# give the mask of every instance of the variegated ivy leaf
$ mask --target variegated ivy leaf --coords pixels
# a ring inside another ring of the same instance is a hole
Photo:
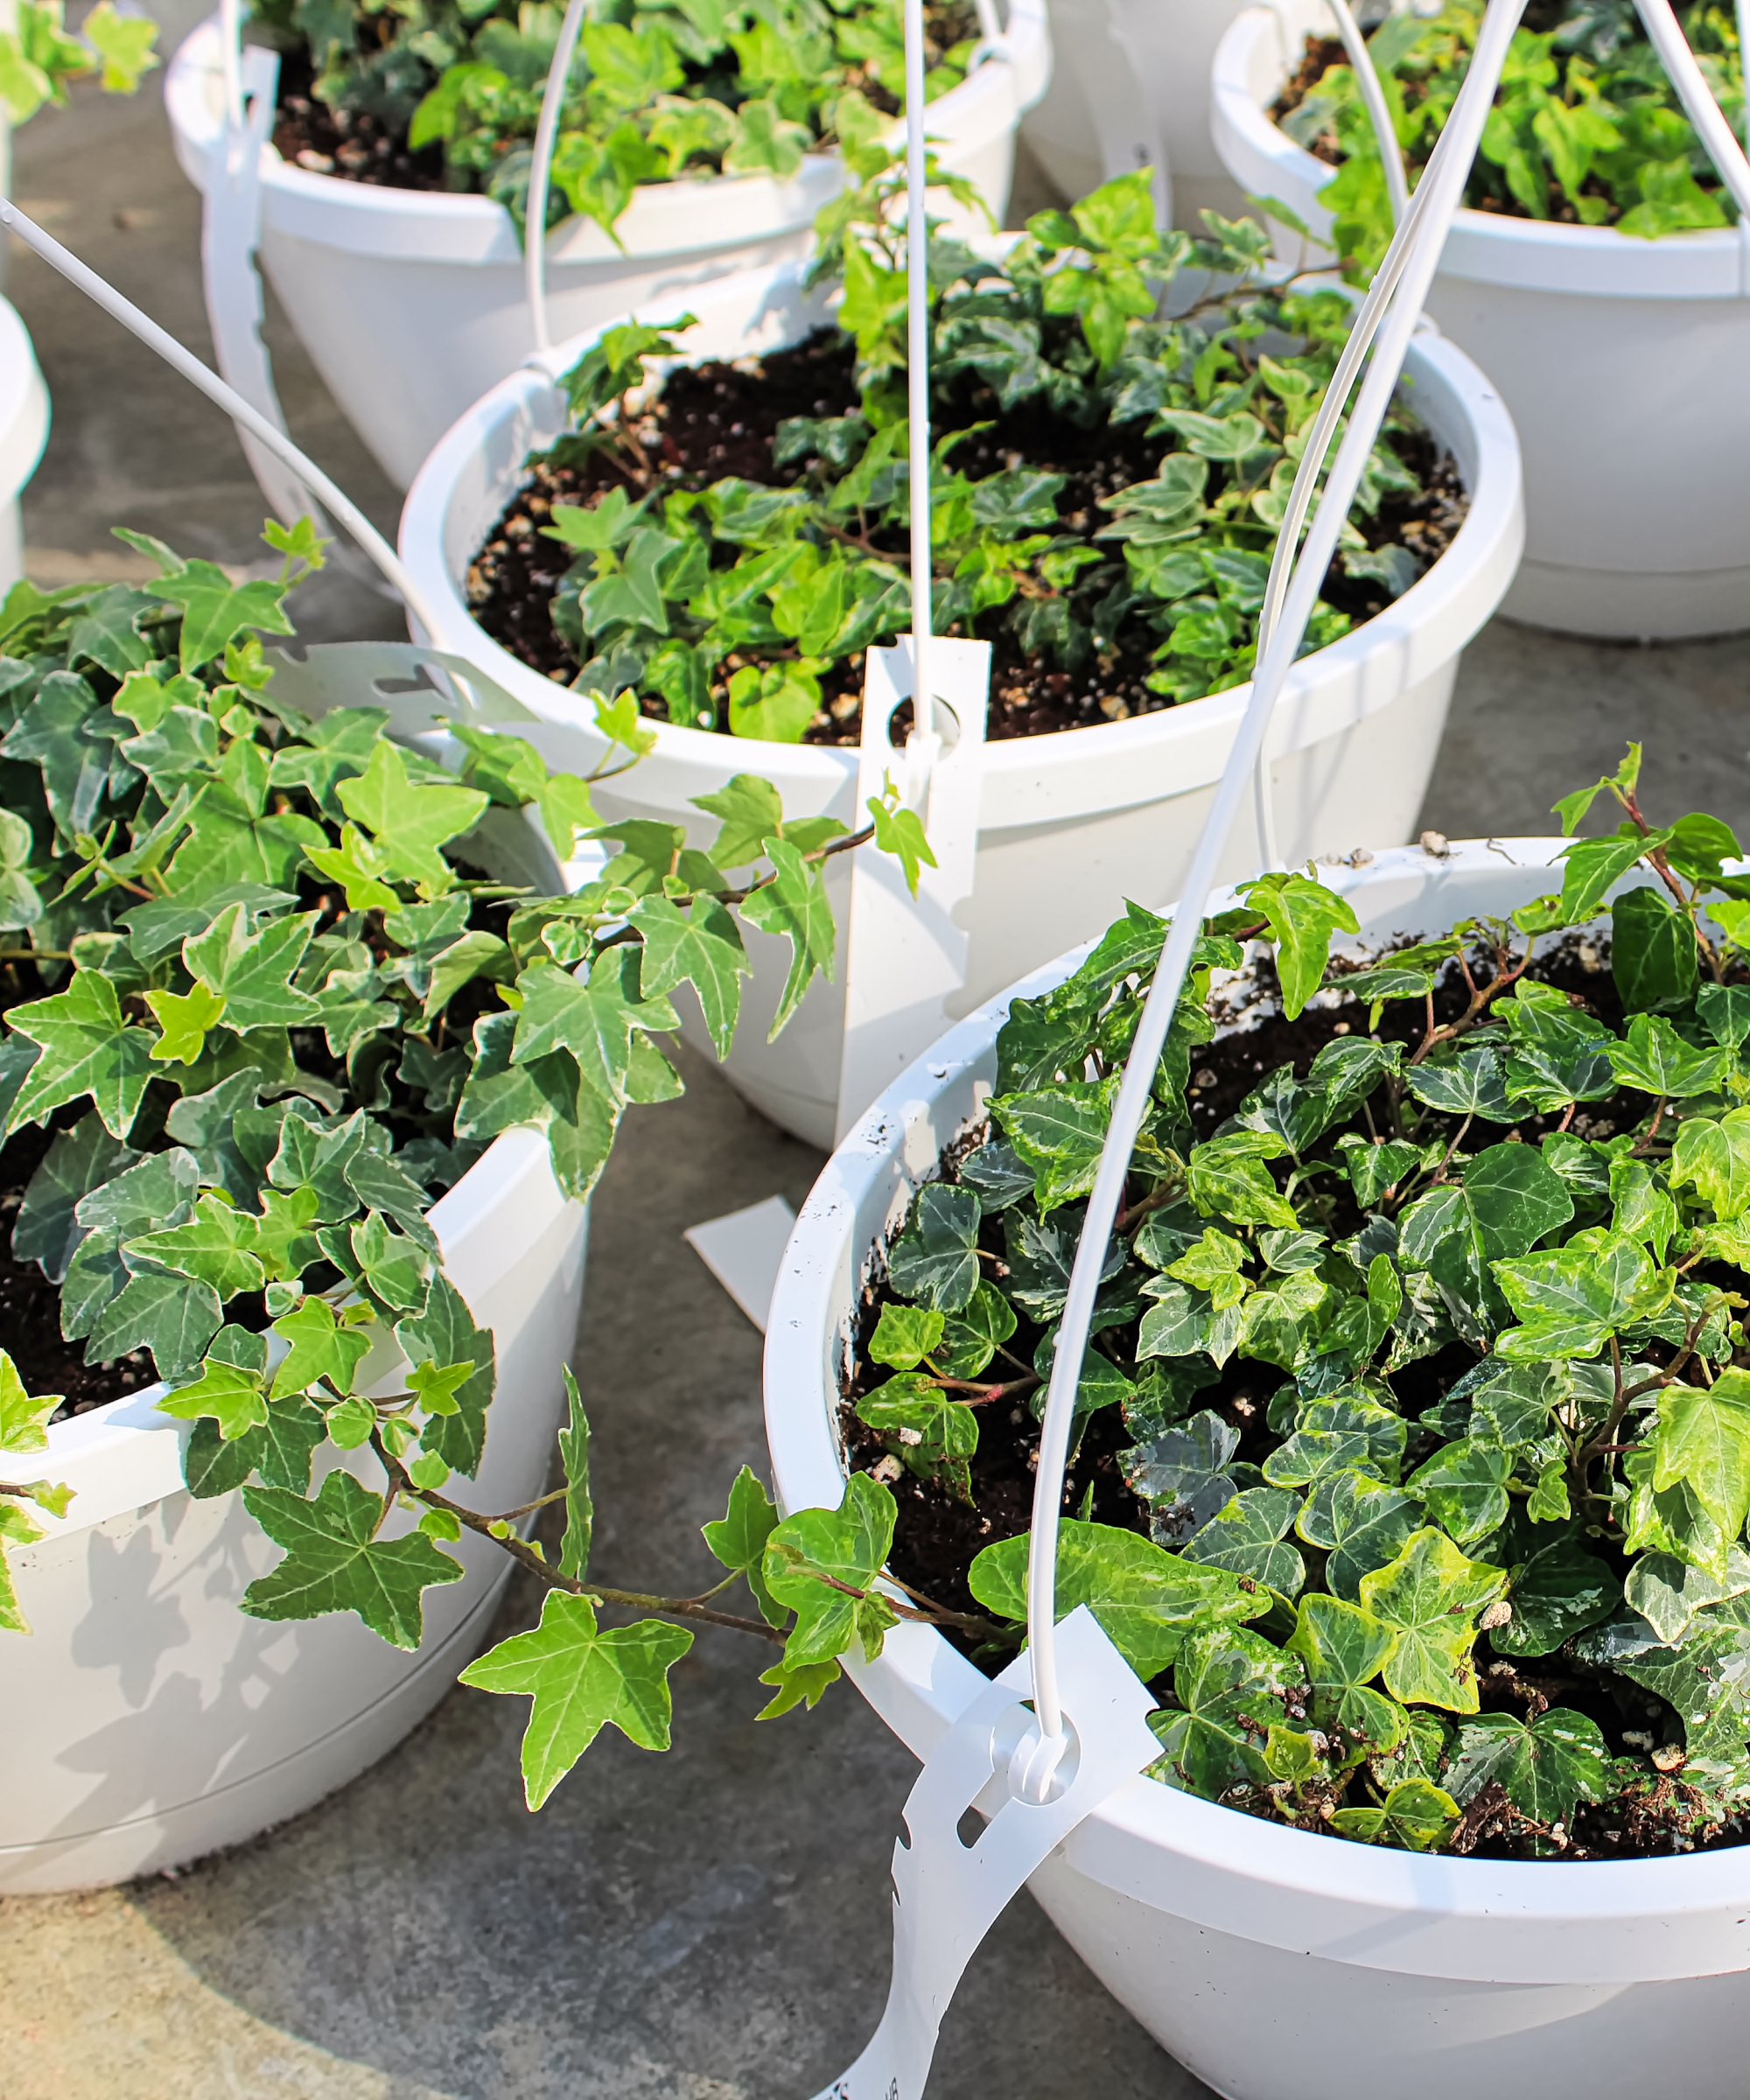
[[[1242,1491],[1199,1529],[1180,1548],[1183,1558],[1222,1568],[1262,1584],[1284,1596],[1296,1596],[1306,1578],[1303,1558],[1285,1536],[1299,1510],[1300,1498],[1291,1491],[1262,1487]]]
[[[1411,1535],[1390,1564],[1362,1576],[1359,1585],[1360,1605],[1398,1637],[1382,1671],[1387,1690],[1401,1702],[1422,1704],[1466,1714],[1476,1712],[1479,1705],[1473,1650],[1477,1631],[1476,1616],[1506,1588],[1508,1578],[1502,1570],[1467,1559],[1442,1531],[1428,1527]]]
[[[1514,1806],[1536,1824],[1550,1825],[1567,1820],[1579,1801],[1601,1801],[1611,1789],[1608,1774],[1609,1748],[1595,1720],[1571,1709],[1552,1706],[1528,1724],[1512,1714],[1489,1713],[1466,1723],[1460,1729],[1457,1756],[1449,1770],[1452,1796],[1463,1805],[1491,1782],[1502,1785]]]

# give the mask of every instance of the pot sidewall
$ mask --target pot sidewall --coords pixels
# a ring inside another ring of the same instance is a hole
[[[1750,358],[1750,237],[1740,228],[1638,240],[1613,230],[1522,220],[1466,209],[1458,212],[1427,304],[1432,319],[1495,381],[1519,430],[1524,454],[1527,534],[1524,565],[1502,607],[1509,617],[1601,638],[1678,639],[1750,627],[1750,508],[1743,502],[1739,463],[1750,454],[1750,395],[1740,382]],[[1307,33],[1325,28],[1325,0],[1282,0],[1239,15],[1218,46],[1213,72],[1211,128],[1224,164],[1250,194],[1281,199],[1318,236],[1328,233],[1331,215],[1316,197],[1332,171],[1288,139],[1266,114]],[[1328,262],[1330,254],[1271,222],[1278,256],[1298,267]]]
[[[1741,2031],[1750,2003],[1750,1922],[1741,1900],[1742,1865],[1730,1852],[1577,1867],[1415,1855],[1289,1830],[1138,1777],[1081,1824],[1031,1885],[1080,1956],[1163,2046],[1229,2100],[1468,2100],[1481,2089],[1526,2100],[1552,2090],[1633,2100],[1652,2089],[1680,2046],[1685,2100],[1732,2100],[1741,2089]],[[833,1157],[797,1221],[770,1309],[765,1368],[768,1442],[780,1508],[837,1507],[845,1474],[836,1419],[860,1291],[917,1186],[937,1174],[940,1150],[980,1117],[995,1081],[995,1037],[1012,996],[1039,997],[1074,970],[1091,942],[1038,972],[944,1036],[874,1107]],[[1551,887],[1558,839],[1462,844],[1443,861],[1408,848],[1322,878],[1348,897],[1362,926],[1359,946],[1434,933],[1473,912],[1499,915]],[[914,1625],[895,1628],[875,1663],[845,1663],[863,1694],[915,1754],[926,1758],[985,1680],[934,1631]]]

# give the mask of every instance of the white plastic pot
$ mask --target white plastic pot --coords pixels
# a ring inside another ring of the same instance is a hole
[[[18,500],[46,444],[50,421],[50,402],[26,328],[10,303],[0,298],[0,596],[23,576],[23,535]]]
[[[1441,735],[1460,649],[1495,608],[1513,574],[1522,537],[1517,449],[1512,425],[1482,374],[1434,331],[1419,333],[1407,365],[1418,411],[1457,458],[1472,503],[1454,544],[1426,576],[1370,623],[1296,665],[1278,714],[1272,772],[1281,845],[1292,861],[1411,835]],[[1126,897],[1156,909],[1177,893],[1250,689],[1124,722],[985,746],[966,1011],[1118,911]],[[583,697],[530,670],[489,639],[468,614],[467,568],[524,475],[526,455],[565,429],[566,397],[542,372],[527,369],[500,382],[444,437],[409,494],[400,549],[449,640],[549,725],[536,739],[552,760],[586,771],[603,751]],[[690,804],[738,772],[763,774],[778,786],[787,811],[856,821],[857,751],[744,740],[663,724],[654,752],[597,797],[613,814],[688,824],[696,844],[708,842],[717,826]],[[786,943],[750,932],[756,976],[727,1074],[741,1091],[780,1125],[818,1144],[835,1140],[844,985],[817,981],[776,1043],[763,1040],[788,969]],[[791,276],[743,274],[689,300],[700,325],[687,340],[700,357],[753,355],[800,338],[824,317]],[[1228,872],[1236,876],[1254,856],[1250,836],[1237,838]],[[564,370],[584,348],[581,338],[553,354],[553,369]],[[672,308],[652,305],[644,318],[671,319]]]
[[[512,1564],[498,1546],[468,1533],[455,1548],[465,1578],[424,1592],[425,1641],[413,1654],[388,1646],[350,1613],[285,1624],[252,1618],[237,1608],[245,1587],[282,1558],[234,1494],[200,1502],[184,1488],[183,1455],[193,1426],[158,1412],[157,1386],[51,1427],[46,1452],[5,1461],[10,1478],[64,1481],[76,1491],[65,1518],[39,1517],[50,1535],[35,1546],[11,1549],[18,1594],[32,1633],[4,1635],[0,1664],[0,1894],[102,1886],[190,1860],[297,1816],[380,1759],[434,1706],[484,1643]],[[479,1479],[458,1483],[464,1501],[489,1514],[522,1507],[543,1492],[565,1404],[562,1373],[575,1347],[583,1278],[587,1212],[556,1186],[544,1136],[520,1130],[504,1134],[429,1214],[448,1277],[495,1343],[498,1381]],[[388,1349],[380,1371],[392,1377],[400,1359]],[[378,1470],[367,1460],[357,1469],[374,1486]]]
[[[1675,639],[1750,628],[1750,506],[1744,498],[1750,435],[1750,234],[1744,227],[1641,240],[1615,232],[1459,210],[1427,304],[1436,323],[1492,375],[1516,424],[1524,452],[1526,556],[1502,612],[1531,623],[1607,639]],[[1225,165],[1250,194],[1280,199],[1319,236],[1328,233],[1331,214],[1316,199],[1334,172],[1282,133],[1266,113],[1299,61],[1307,33],[1335,34],[1325,0],[1282,0],[1241,13],[1220,44],[1213,74],[1213,134]],[[1278,255],[1297,266],[1329,260],[1329,251],[1274,225]]]
[[[1744,2037],[1750,2006],[1750,1855],[1732,1849],[1670,1859],[1564,1866],[1410,1855],[1277,1826],[1138,1777],[1087,1819],[1031,1880],[1032,1891],[1081,1957],[1160,2044],[1228,2100],[1637,2100],[1666,2090],[1690,2100],[1742,2100]],[[830,1161],[796,1222],[770,1308],[765,1368],[767,1433],[781,1508],[837,1507],[846,1477],[836,1415],[862,1287],[919,1183],[934,1177],[941,1149],[981,1119],[996,1076],[995,1036],[1007,1009],[1007,995],[951,1031],[884,1096]],[[1502,914],[1555,886],[1550,865],[1561,840],[1510,840],[1461,844],[1439,861],[1414,848],[1382,853],[1366,868],[1320,875],[1350,899],[1366,943],[1435,934],[1470,914]],[[985,1683],[933,1629],[897,1627],[876,1662],[845,1665],[881,1718],[922,1758]],[[1013,987],[1012,996],[1038,997],[1069,974],[1083,947]]]
[[[1200,234],[1203,230],[1199,213],[1208,207],[1232,216],[1243,210],[1244,195],[1215,152],[1210,129],[1209,76],[1216,46],[1242,0],[1048,0],[1056,64],[1048,89],[1022,121],[1021,136],[1061,192],[1074,200],[1130,164],[1135,124],[1124,103],[1134,94],[1170,173],[1174,223]],[[1114,96],[1115,70],[1127,75],[1126,94]]]
[[[526,357],[534,346],[520,241],[508,211],[486,197],[363,186],[288,165],[270,146],[263,150],[261,259],[274,289],[330,390],[394,482],[405,487],[439,436],[478,398]],[[573,217],[549,236],[548,307],[557,338],[605,324],[648,299],[695,286],[737,268],[766,267],[806,253],[816,214],[843,185],[843,164],[836,155],[812,155],[789,182],[762,176],[706,178],[641,186],[616,229],[620,244],[592,222]],[[1007,203],[1019,113],[1043,91],[1052,67],[1043,0],[1011,0],[1004,56],[992,58],[929,108],[928,130],[945,164],[975,181],[999,221]],[[196,30],[179,48],[166,74],[165,99],[178,160],[189,179],[203,190],[223,113],[220,29],[215,17]]]

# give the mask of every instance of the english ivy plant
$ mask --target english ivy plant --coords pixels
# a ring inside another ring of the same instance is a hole
[[[626,1595],[583,1586],[588,1539],[587,1428],[575,1390],[564,1437],[566,1540],[553,1567],[514,1528],[529,1511],[473,1513],[442,1491],[479,1470],[495,1385],[494,1347],[444,1271],[428,1209],[505,1130],[543,1130],[558,1185],[580,1200],[595,1186],[626,1105],[675,1097],[682,1082],[657,1044],[679,1026],[671,994],[690,984],[720,1052],[735,1034],[747,962],[739,921],[788,939],[794,958],[774,1035],[835,948],[822,864],[873,836],[824,818],[788,820],[770,783],[742,774],[703,800],[718,826],[709,848],[692,847],[680,825],[600,822],[591,787],[649,746],[629,699],[597,708],[611,756],[590,780],[555,773],[516,735],[457,724],[458,773],[388,739],[385,709],[349,706],[309,720],[277,699],[261,635],[290,634],[285,591],[323,559],[309,522],[266,535],[285,558],[279,579],[241,582],[135,533],[122,535],[161,565],[150,584],[12,590],[0,611],[0,1130],[18,1204],[9,1251],[58,1287],[60,1334],[91,1365],[148,1353],[169,1415],[192,1423],[186,1482],[197,1498],[237,1492],[285,1558],[248,1590],[243,1609],[277,1620],[350,1609],[390,1642],[418,1646],[424,1591],[462,1574],[448,1546],[470,1527],[560,1584],[550,1620],[475,1666],[483,1681],[538,1689],[550,1649],[583,1674],[554,1740],[531,1754],[531,1797],[543,1794],[577,1751],[585,1710],[648,1742],[666,1731],[662,1670],[690,1636],[665,1623],[596,1633],[593,1604]],[[562,863],[588,837],[612,850],[601,878],[572,894],[547,896],[492,878],[495,836],[534,822]],[[28,1391],[12,1355],[0,1350],[0,1473],[36,1471],[60,1396]],[[42,1536],[37,1509],[66,1513],[64,1485],[0,1480],[0,1626],[26,1631],[4,1549]],[[712,1545],[752,1572],[761,1612],[785,1623],[757,1568],[774,1515],[748,1476]],[[886,836],[914,871],[923,834],[911,812],[874,802]],[[832,1675],[831,1648],[778,1685],[780,1704]],[[643,1600],[684,1619],[721,1619],[703,1603]],[[318,1471],[326,1448],[355,1455],[354,1470]],[[387,1400],[374,1390],[399,1362],[402,1382]]]
[[[1096,678],[1134,697],[1103,700],[1095,720],[1174,704],[1239,684],[1250,676],[1271,547],[1306,437],[1350,323],[1347,298],[1258,282],[1268,245],[1257,225],[1205,214],[1205,239],[1158,227],[1146,172],[1117,178],[1069,209],[1040,214],[999,264],[939,237],[931,243],[934,618],[935,630],[994,642],[993,706],[1013,673],[1040,666]],[[646,710],[686,725],[785,742],[828,730],[858,703],[862,653],[909,626],[905,234],[892,221],[904,177],[886,148],[851,155],[860,182],[821,215],[821,271],[843,282],[836,332],[816,340],[820,388],[841,390],[840,411],[778,421],[766,480],[687,472],[666,447],[661,361],[681,354],[674,326],[611,328],[565,377],[577,427],[530,467],[582,476],[585,500],[556,500],[517,521],[575,553],[550,608],[581,686],[640,692]],[[1424,486],[1404,456],[1418,427],[1400,402],[1372,453],[1340,554],[1340,571],[1388,600],[1425,570],[1430,556],[1387,535],[1381,503]],[[1182,270],[1210,273],[1239,288],[1205,293],[1168,320],[1162,300]],[[1352,616],[1320,601],[1303,645],[1312,651],[1348,631]],[[491,591],[477,564],[475,603]]]
[[[610,0],[589,10],[568,83],[553,164],[550,224],[575,211],[612,233],[640,186],[721,173],[794,178],[806,155],[864,140],[898,113],[903,99],[904,43],[900,0]],[[344,121],[365,114],[402,133],[412,151],[440,144],[451,187],[481,191],[508,206],[522,227],[538,116],[564,10],[555,0],[409,0],[391,10],[340,0],[256,0],[256,32],[284,49],[307,52],[316,96]],[[978,40],[976,12],[967,0],[933,0],[926,8],[926,99],[934,101],[965,79]]]
[[[1530,218],[1605,227],[1642,238],[1732,224],[1738,216],[1642,26],[1631,0],[1536,0],[1515,37],[1464,200],[1474,207]],[[1378,148],[1349,66],[1333,62],[1278,120],[1295,141],[1341,164],[1319,197],[1334,213],[1334,237],[1349,275],[1364,284],[1383,254],[1393,229]],[[1412,177],[1431,154],[1469,62],[1482,11],[1476,0],[1450,0],[1432,19],[1414,11],[1390,14],[1368,41]],[[1698,0],[1677,18],[1729,124],[1742,136],[1745,88],[1736,22],[1731,10]]]
[[[1676,1846],[1740,1829],[1750,1783],[1750,1350],[1743,1324],[1750,1239],[1750,892],[1730,830],[1704,815],[1655,824],[1640,808],[1636,747],[1616,774],[1558,805],[1570,835],[1604,795],[1621,821],[1563,850],[1560,892],[1366,962],[1327,959],[1333,933],[1357,931],[1349,906],[1306,873],[1264,876],[1205,930],[1160,1068],[1094,1319],[1062,1541],[1058,1610],[1087,1603],[1159,1698],[1157,1779],[1262,1816],[1368,1843],[1583,1858]],[[889,1255],[878,1317],[864,1335],[850,1418],[860,1474],[906,1486],[900,1508],[970,1506],[1029,1448],[1115,1087],[1166,928],[1135,905],[1056,991],[1010,1008],[984,1140],[920,1191]],[[1211,974],[1239,970],[1247,940],[1271,958],[1282,1022],[1325,1019],[1323,1045],[1254,1053],[1257,1083],[1199,1130],[1196,1103],[1214,1087]],[[1023,1619],[1027,1537],[966,1548],[970,1596],[1000,1622]]]

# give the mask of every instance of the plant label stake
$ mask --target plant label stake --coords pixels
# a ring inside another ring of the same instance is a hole
[[[907,1838],[896,1842],[892,1861],[894,1956],[889,1995],[881,2021],[863,2054],[816,2100],[921,2100],[942,2019],[966,1965],[1015,1892],[1088,1813],[1161,1754],[1145,1717],[1155,1704],[1086,1606],[1080,1606],[1057,1631],[1065,1694],[1077,1718],[1073,1755],[1061,1760],[1047,1799],[1036,1802],[1020,1791],[1038,1728],[1026,1705],[1031,1675],[1026,1656],[1018,1656],[972,1703],[931,1755],[905,1804]],[[990,1821],[970,1846],[959,1835],[962,1820],[975,1805]]]
[[[914,696],[915,654],[908,636],[891,648],[872,648],[866,652],[857,809],[864,814],[892,781],[921,819],[936,865],[920,867],[916,896],[910,894],[900,861],[889,853],[852,855],[845,951],[845,1018],[838,1096],[837,1138],[842,1140],[867,1108],[956,1017],[949,1008],[965,985],[971,938],[961,921],[973,890],[990,660],[990,643],[936,637],[928,654],[940,734],[928,740],[914,727],[903,752],[894,750],[887,727],[896,706]]]
[[[887,2011],[871,2049],[821,2100],[919,2100],[943,2006],[973,1949],[966,1929],[982,1934],[1052,1848],[1024,1844],[1021,1817],[1055,1814],[1054,1844],[1151,1760],[1146,1751],[1131,1764],[1115,1745],[1122,1722],[1095,1692],[1084,1621],[1105,1642],[1084,1606],[1057,1625],[1056,1551],[1067,1455],[1099,1279],[1156,1072],[1223,850],[1391,396],[1479,143],[1524,0],[1489,0],[1469,70],[1435,150],[1359,312],[1306,444],[1275,550],[1250,697],[1189,871],[1125,1067],[1077,1246],[1051,1376],[1038,1457],[1027,1574],[1028,1648],[934,1749],[915,1786],[906,1816],[914,1843],[896,1854],[894,1978]],[[938,1802],[969,1802],[965,1782],[982,1760],[1005,1777],[1007,1801],[972,1854],[1006,1828],[976,1905],[955,1897],[957,1827],[932,1815]],[[1009,1680],[1032,1690],[1032,1718],[1006,1758],[995,1702]],[[1362,382],[1316,514],[1296,556],[1300,527],[1355,380]],[[1113,1649],[1109,1667],[1144,1701],[1149,1696]],[[1106,1730],[1116,1738],[1111,1762],[1104,1759]]]

